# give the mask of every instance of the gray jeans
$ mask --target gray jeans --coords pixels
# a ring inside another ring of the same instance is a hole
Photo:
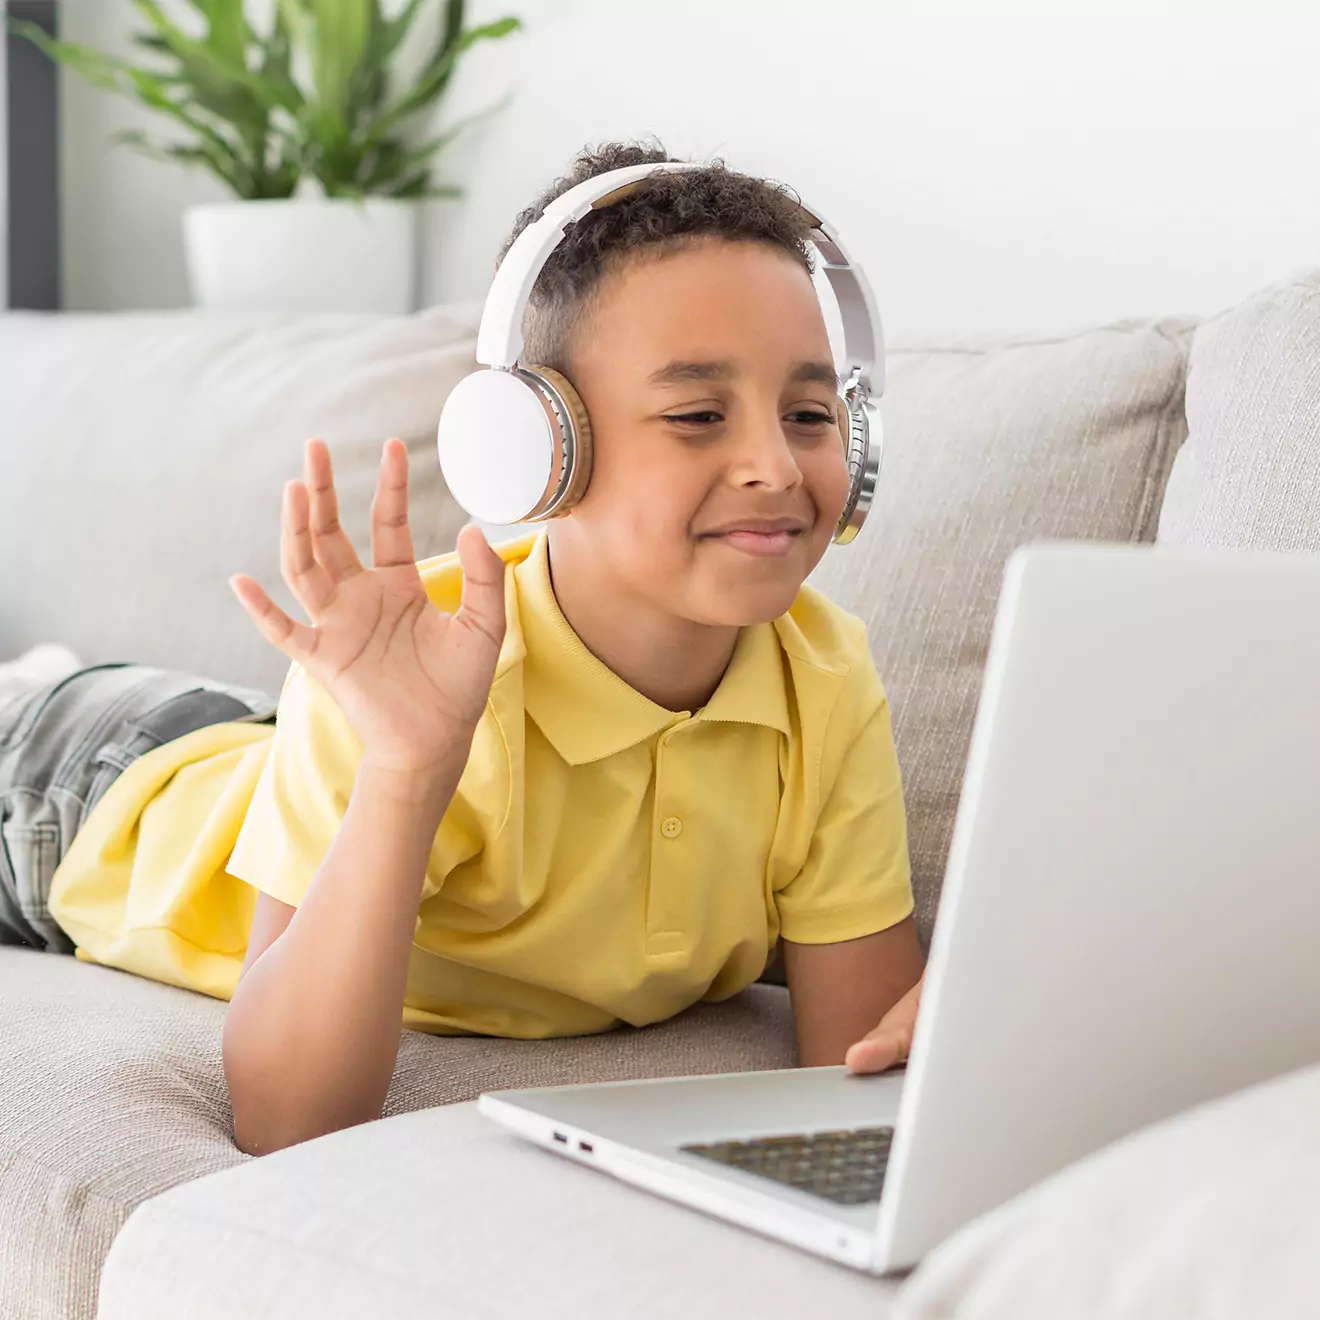
[[[154,747],[202,727],[219,722],[265,722],[273,719],[278,699],[262,691],[223,684],[197,676],[130,664],[111,664],[82,669],[56,682],[43,683],[0,697],[0,942],[71,954],[73,943],[50,915],[48,903],[53,873],[91,809],[128,765]]]

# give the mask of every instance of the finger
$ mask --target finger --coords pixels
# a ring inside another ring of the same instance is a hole
[[[406,445],[400,439],[392,438],[383,447],[377,491],[372,505],[371,537],[373,564],[379,568],[415,564],[415,556],[408,518],[408,466]]]
[[[481,530],[473,525],[468,525],[458,534],[457,547],[463,572],[462,603],[454,621],[486,636],[497,646],[502,642],[505,630],[505,563],[490,546]]]
[[[915,986],[902,997],[884,1016],[878,1026],[849,1048],[844,1061],[854,1072],[878,1072],[906,1060],[909,1055],[924,986],[924,973]]]
[[[304,480],[309,494],[311,535],[315,555],[336,583],[363,570],[350,538],[340,523],[338,505],[329,450],[324,441],[314,438],[307,442],[304,453]]]
[[[316,558],[309,526],[309,506],[307,489],[301,482],[291,481],[285,486],[281,522],[281,571],[285,582],[311,619],[317,620],[333,601],[337,593],[337,586],[325,568]]]
[[[235,574],[229,578],[229,585],[263,637],[293,661],[303,664],[314,651],[315,630],[306,625],[298,623],[273,602],[261,586],[247,575]]]
[[[881,1072],[907,1059],[911,1042],[910,1030],[892,1029],[881,1035],[872,1033],[850,1047],[845,1056],[845,1064],[853,1073],[874,1073]]]

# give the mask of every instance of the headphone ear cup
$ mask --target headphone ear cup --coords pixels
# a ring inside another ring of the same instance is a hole
[[[451,494],[468,513],[479,520],[507,526],[535,517],[559,489],[563,432],[568,427],[550,407],[545,397],[550,387],[521,379],[515,371],[488,370],[474,372],[459,380],[445,401],[437,427],[437,451],[442,473]]]
[[[569,419],[574,431],[572,467],[562,496],[548,516],[557,517],[564,515],[578,503],[586,492],[591,476],[594,454],[591,426],[586,407],[571,382],[561,373],[549,367],[533,364],[522,369],[537,377],[556,394],[564,415]]]
[[[882,444],[881,419],[877,407],[864,396],[851,405],[846,398],[840,397],[836,406],[836,418],[843,444],[849,475],[848,496],[832,539],[836,544],[847,544],[855,538],[865,521],[874,497],[879,474]]]

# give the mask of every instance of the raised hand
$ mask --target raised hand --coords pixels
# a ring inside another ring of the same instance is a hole
[[[330,694],[363,744],[365,761],[382,770],[412,777],[450,769],[455,756],[466,757],[472,734],[485,706],[505,629],[504,564],[476,527],[466,527],[457,540],[464,576],[461,609],[450,617],[428,601],[415,561],[407,508],[407,450],[402,441],[393,438],[384,444],[371,524],[373,568],[363,567],[340,520],[329,452],[323,440],[312,439],[305,446],[303,479],[288,482],[284,493],[281,534],[282,576],[311,622],[301,624],[282,611],[254,579],[240,574],[230,578],[231,587],[262,635],[291,660],[303,666]]]

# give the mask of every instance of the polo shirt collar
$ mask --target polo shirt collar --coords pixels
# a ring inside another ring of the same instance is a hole
[[[539,536],[526,558],[514,569],[523,667],[523,698],[526,712],[565,761],[575,765],[603,759],[644,741],[685,718],[685,713],[666,710],[629,686],[588,650],[561,613],[552,588],[547,536]],[[785,662],[773,624],[765,623],[742,629],[730,665],[712,698],[694,719],[759,724],[789,735]]]

